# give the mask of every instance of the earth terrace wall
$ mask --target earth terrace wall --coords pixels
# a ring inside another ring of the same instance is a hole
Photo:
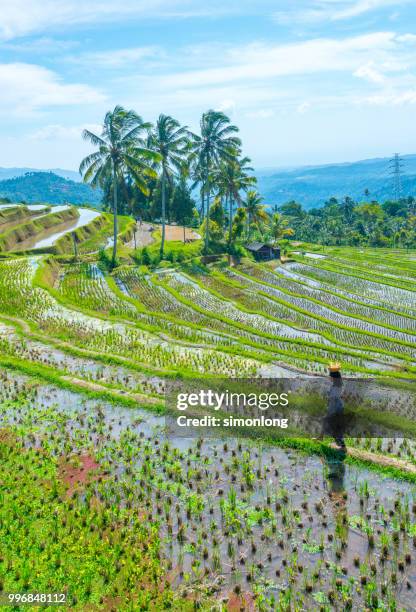
[[[46,213],[51,211],[51,207],[46,205],[43,211],[36,210],[32,210],[27,207],[23,205],[16,205],[9,208],[4,209],[0,209],[0,232],[2,232],[2,228],[7,225],[29,219],[32,217],[37,217],[42,212]]]
[[[83,243],[88,241],[96,234],[106,232],[103,236],[104,243],[108,237],[107,233],[108,229],[112,237],[112,215],[102,214],[86,225],[78,228],[75,233],[80,254],[85,254],[82,249]],[[57,241],[50,251],[58,255],[62,254],[73,253],[74,248],[73,239],[73,232],[69,232]],[[118,234],[118,239],[122,244],[132,240],[135,226],[135,221],[122,216],[118,219],[127,221],[121,224],[124,226]]]
[[[70,221],[75,220],[79,217],[79,211],[74,207],[66,209],[24,222],[13,227],[0,235],[0,251],[11,251],[22,242],[53,227]]]
[[[72,253],[74,249],[73,235],[75,234],[76,241],[78,246],[81,247],[82,243],[88,240],[93,234],[101,231],[106,224],[107,221],[104,215],[100,215],[87,224],[80,227],[73,231],[69,231],[65,235],[58,239],[54,245],[49,250],[55,254],[59,254]]]
[[[73,237],[74,231],[77,238],[78,251],[80,256],[86,254],[83,250],[83,244],[89,241],[96,234],[103,233],[103,244],[112,230],[112,221],[109,226],[108,218],[113,216],[103,213],[86,225],[80,227],[72,231],[69,229],[67,233],[56,241],[56,243],[51,246],[17,252],[16,255],[40,255],[44,254],[61,255],[73,255],[74,250]],[[135,223],[132,218],[118,235],[118,239],[122,242],[127,242],[132,239]],[[98,252],[98,247],[87,252]],[[4,254],[0,253],[0,257]]]

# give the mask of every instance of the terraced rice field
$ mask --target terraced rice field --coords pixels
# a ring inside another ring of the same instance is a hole
[[[230,267],[223,259],[204,267],[199,260],[150,270],[127,261],[110,274],[91,256],[77,263],[50,255],[11,256],[0,259],[0,438],[2,501],[0,512],[0,584],[5,592],[64,592],[70,607],[76,610],[214,609],[233,610],[413,610],[416,584],[416,453],[414,420],[416,367],[416,253],[328,250],[319,259],[295,253],[286,264],[243,261]],[[376,379],[385,410],[379,421],[393,432],[384,438],[348,439],[348,454],[334,450],[328,441],[295,438],[277,440],[219,435],[205,439],[170,434],[163,392],[170,379],[270,377],[308,377],[326,373],[329,361],[339,361],[348,378]]]
[[[100,248],[108,248],[112,233],[112,215],[93,209],[66,205],[48,206],[44,204],[34,205],[11,204],[0,207],[0,251],[11,253],[30,252],[69,254],[74,253],[74,236],[76,241],[78,253],[89,253],[98,252]],[[135,223],[130,217],[119,216],[119,237],[121,242],[129,240]]]

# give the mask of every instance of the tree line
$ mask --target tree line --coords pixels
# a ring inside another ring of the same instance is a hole
[[[267,233],[276,240],[283,235],[291,234],[279,212],[270,217],[255,187],[256,181],[248,157],[243,156],[241,140],[238,136],[238,129],[222,111],[209,110],[202,115],[199,134],[194,133],[170,116],[161,114],[154,125],[145,121],[134,111],[117,106],[105,115],[102,132],[98,135],[84,129],[83,137],[97,148],[81,162],[80,171],[85,182],[104,190],[104,203],[114,212],[114,238],[112,262],[115,266],[117,255],[118,213],[127,213],[143,220],[161,219],[162,228],[160,254],[163,259],[165,244],[165,226],[168,219],[186,225],[199,225],[204,238],[204,250],[206,254],[220,242],[231,252],[237,240],[243,237],[249,239]],[[199,191],[199,208],[192,195]]]
[[[256,179],[248,157],[244,156],[238,129],[222,111],[209,110],[201,116],[199,133],[195,133],[172,117],[161,114],[154,125],[145,121],[134,111],[117,106],[105,115],[101,134],[97,135],[85,129],[82,136],[97,149],[81,161],[80,170],[84,181],[103,190],[104,206],[114,213],[114,233],[112,265],[116,264],[118,227],[117,214],[129,214],[140,220],[160,220],[162,229],[160,257],[164,258],[165,242],[165,228],[167,221],[200,228],[204,241],[204,253],[220,250],[236,254],[241,242],[258,240],[275,243],[283,238],[294,238],[300,241],[337,245],[410,248],[416,246],[416,200],[412,197],[381,203],[370,199],[368,190],[364,193],[366,201],[358,202],[347,196],[342,201],[331,197],[323,207],[306,210],[299,203],[292,201],[278,207],[266,207],[261,196],[256,189]]]
[[[320,243],[326,245],[351,246],[390,247],[412,248],[416,247],[416,199],[411,196],[396,201],[390,200],[380,203],[374,200],[358,202],[347,196],[342,200],[332,197],[321,207],[306,211],[299,203],[292,201],[280,206],[278,210],[286,221],[293,228],[295,238],[300,241]],[[369,196],[368,191],[364,196]]]

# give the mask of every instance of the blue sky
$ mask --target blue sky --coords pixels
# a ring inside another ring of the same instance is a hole
[[[416,10],[414,0],[213,0],[202,2],[192,0],[23,0],[0,0],[0,166],[60,167],[76,170],[81,158],[90,150],[80,137],[83,126],[97,131],[104,112],[118,104],[133,108],[151,122],[162,112],[170,114],[197,131],[200,114],[209,108],[223,109],[240,128],[245,150],[257,167],[325,163],[416,152]]]

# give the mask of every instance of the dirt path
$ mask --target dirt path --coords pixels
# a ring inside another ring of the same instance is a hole
[[[136,244],[138,249],[149,245],[155,242],[152,232],[157,229],[161,232],[161,224],[143,222],[141,225],[137,223],[136,236]],[[166,241],[184,241],[184,231],[182,226],[172,225],[166,225]],[[192,241],[200,239],[200,235],[193,229],[189,228],[185,228],[185,241]],[[133,248],[135,247],[134,237],[127,245],[128,247]]]
[[[416,465],[412,463],[402,459],[383,455],[369,451],[367,451],[351,447],[347,447],[347,452],[349,456],[365,461],[367,461],[386,467],[391,467],[408,472],[412,474],[416,474]],[[335,444],[331,444],[331,447],[336,449],[338,448]]]
[[[135,241],[133,236],[132,240],[125,245],[133,249],[136,243],[138,249],[149,245],[154,242],[154,238],[152,235],[153,225],[149,223],[144,222],[141,225],[136,223]]]
[[[183,226],[170,225],[166,225],[166,241],[184,241],[184,230]],[[192,241],[200,239],[200,235],[193,229],[189,228],[185,228],[185,241]]]
[[[24,333],[29,335],[33,332],[27,322],[21,319],[16,317],[12,317],[7,315],[1,314],[0,319],[7,322],[20,327]]]
[[[73,385],[93,391],[98,392],[109,392],[113,395],[121,397],[121,396],[129,398],[141,403],[159,406],[161,405],[161,399],[138,393],[134,393],[114,388],[110,388],[95,382],[89,381],[72,376],[66,375],[62,375],[61,379],[72,384]]]

